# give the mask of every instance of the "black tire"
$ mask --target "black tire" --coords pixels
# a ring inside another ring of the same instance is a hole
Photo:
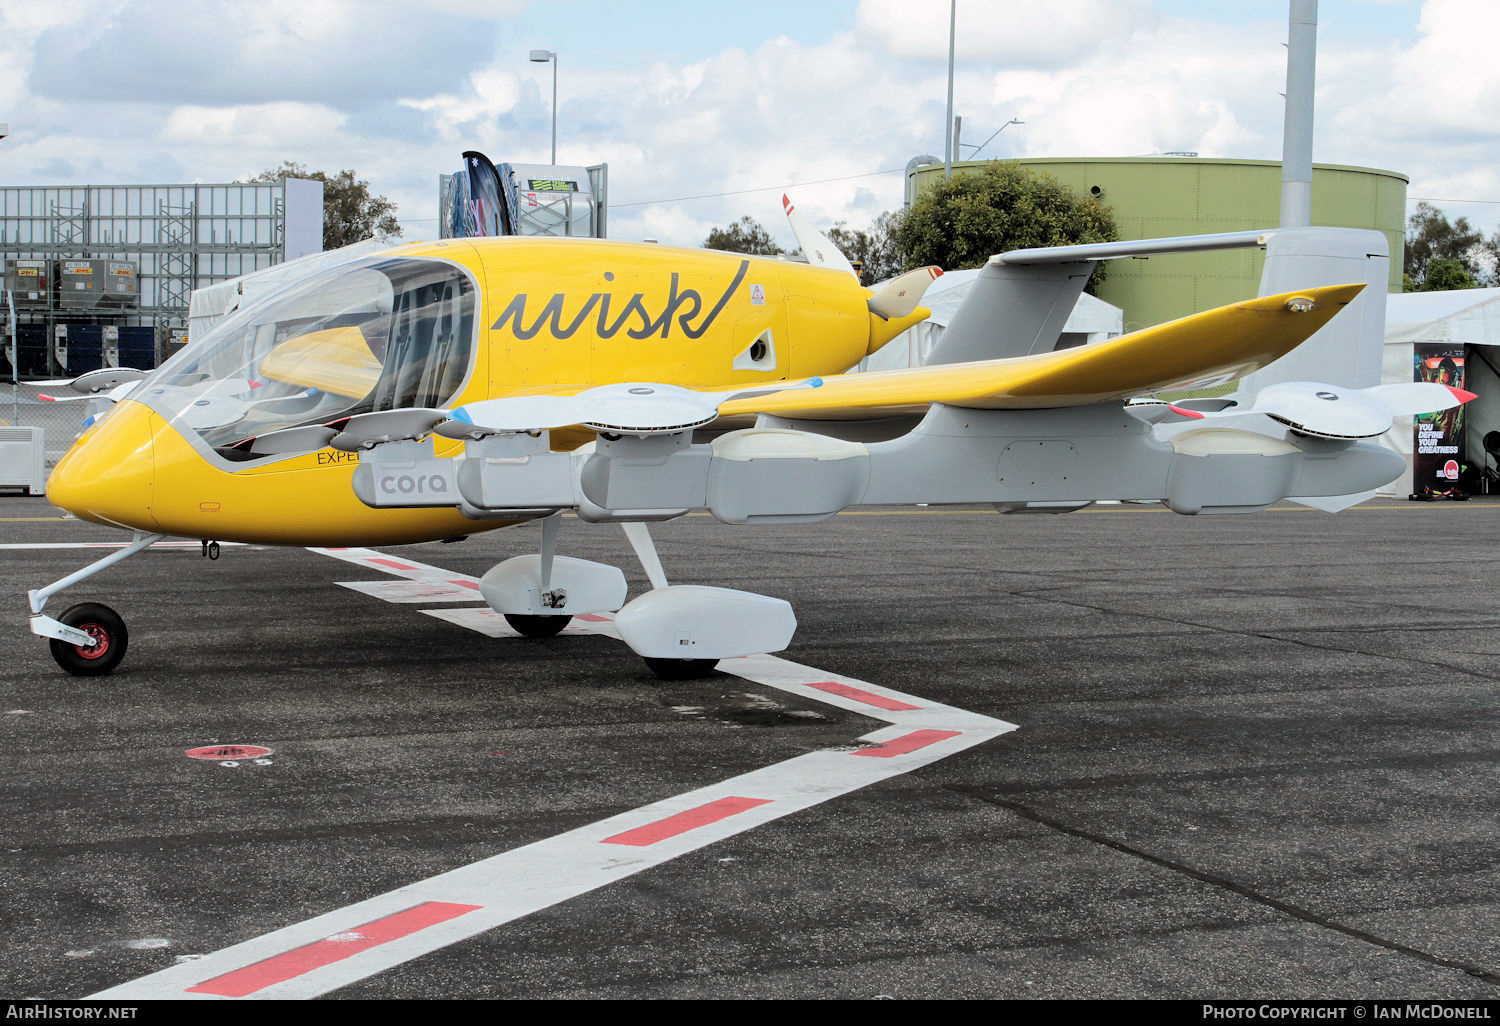
[[[96,637],[93,646],[84,647],[57,639],[50,639],[50,650],[56,662],[70,674],[78,676],[99,676],[111,673],[124,657],[128,643],[128,633],[123,619],[111,608],[97,603],[81,603],[68,608],[57,619],[68,626],[77,628]]]
[[[643,657],[648,668],[660,678],[666,680],[685,680],[706,677],[713,671],[719,660],[715,659],[682,659]]]
[[[564,629],[572,619],[571,615],[525,614],[503,614],[504,618],[511,627],[524,636],[530,638],[546,638],[554,636]]]

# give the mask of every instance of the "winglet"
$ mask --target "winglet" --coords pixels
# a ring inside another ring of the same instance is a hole
[[[798,214],[788,195],[783,194],[784,210],[801,249],[810,264],[845,271],[853,276],[855,272],[852,265],[842,252],[823,234],[812,228],[802,216]]]

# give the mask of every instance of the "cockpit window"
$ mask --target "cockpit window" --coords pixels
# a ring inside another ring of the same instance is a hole
[[[225,318],[140,385],[131,396],[150,405],[185,433],[194,433],[229,458],[248,458],[248,439],[284,429],[323,423],[366,411],[443,405],[454,397],[467,378],[474,358],[476,287],[463,270],[439,261],[390,257],[331,269]]]

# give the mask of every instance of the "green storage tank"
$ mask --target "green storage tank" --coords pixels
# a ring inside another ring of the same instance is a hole
[[[1020,159],[1018,164],[1053,177],[1081,196],[1093,195],[1110,208],[1123,240],[1230,232],[1278,226],[1280,216],[1281,164],[1277,161],[1165,157]],[[1251,297],[1258,289],[1263,253],[1253,249],[1200,254],[1178,254],[1111,261],[1099,297],[1124,310],[1126,332]],[[1387,235],[1391,256],[1389,291],[1401,292],[1408,177],[1400,173],[1363,167],[1314,164],[1312,182],[1312,224],[1378,230]],[[944,172],[942,165],[924,165],[915,172],[917,192]],[[955,175],[988,162],[963,162],[953,164]]]

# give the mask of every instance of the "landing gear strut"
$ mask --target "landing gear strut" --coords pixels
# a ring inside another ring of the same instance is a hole
[[[85,603],[72,606],[56,619],[43,614],[47,601],[55,594],[147,548],[164,536],[136,532],[130,544],[84,568],[46,587],[29,591],[30,625],[33,633],[49,638],[52,656],[67,673],[79,676],[97,676],[111,673],[125,655],[129,636],[123,620],[112,608],[96,603]]]

